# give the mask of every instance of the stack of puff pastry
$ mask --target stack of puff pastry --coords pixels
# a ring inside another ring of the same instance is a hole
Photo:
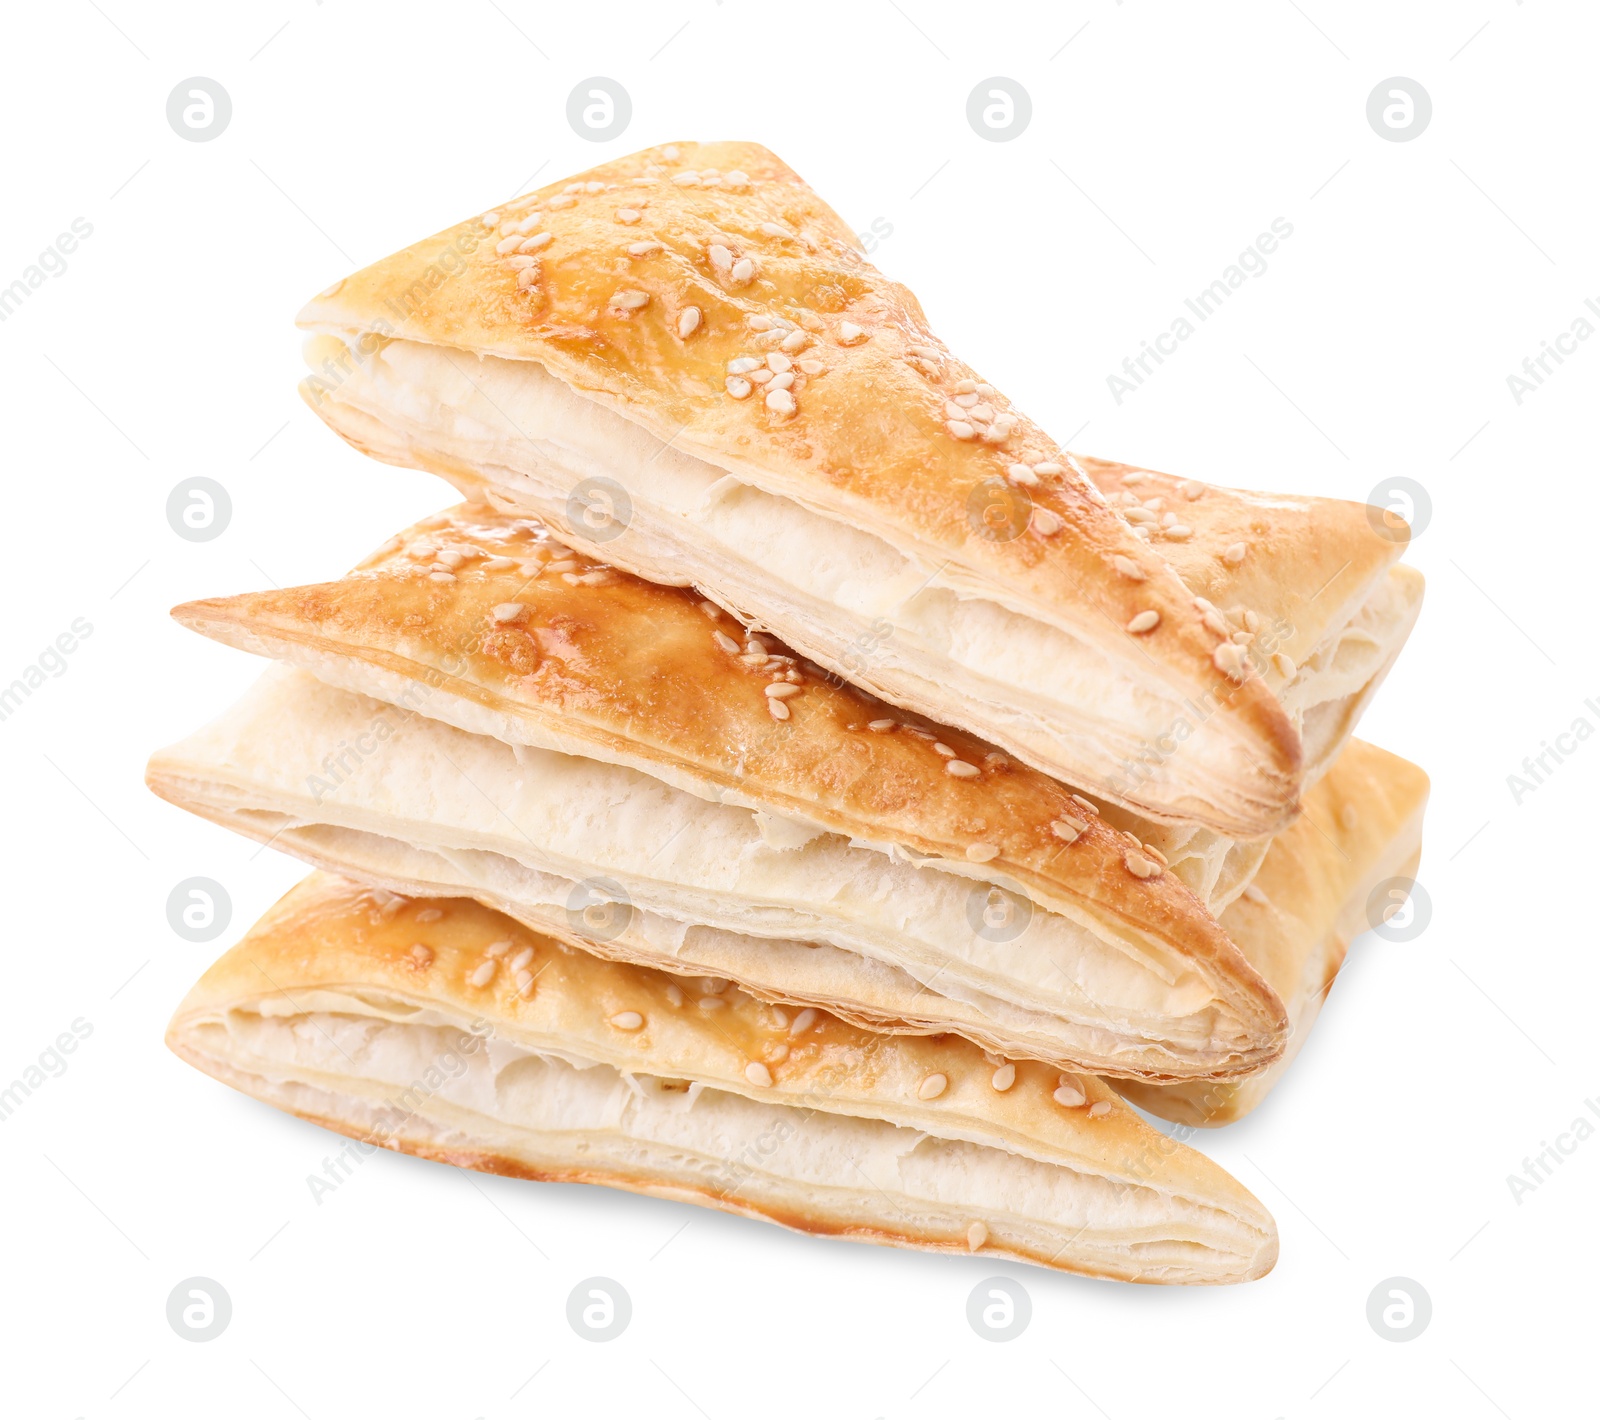
[[[200,980],[173,1017],[169,1045],[199,1069],[281,1108],[397,1150],[513,1176],[599,1182],[861,1240],[1001,1257],[1124,1281],[1218,1283],[1262,1276],[1277,1256],[1273,1219],[1238,1182],[1129,1106],[1186,1126],[1226,1124],[1258,1105],[1305,1039],[1376,888],[1415,870],[1427,780],[1417,768],[1351,736],[1417,617],[1422,579],[1400,561],[1407,530],[1364,505],[1228,490],[1067,453],[937,340],[912,295],[868,266],[845,224],[768,151],[732,143],[654,148],[482,213],[338,283],[308,305],[308,402],[337,433],[378,459],[440,473],[468,500],[397,534],[340,581],[191,602],[173,613],[187,627],[275,662],[242,703],[150,761],[149,784],[171,802],[303,859],[316,869]]]

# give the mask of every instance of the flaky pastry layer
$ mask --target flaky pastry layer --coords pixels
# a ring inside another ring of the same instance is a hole
[[[983,865],[911,858],[829,833],[777,845],[747,808],[710,802],[624,766],[503,743],[318,681],[302,671],[275,666],[240,704],[208,728],[151,759],[151,787],[179,805],[329,868],[404,889],[476,896],[547,929],[674,970],[728,973],[759,994],[807,1000],[807,984],[819,992],[815,1004],[912,1029],[952,1029],[1012,1054],[1037,1056],[1098,1071],[1155,1078],[1246,1075],[1266,1067],[1283,1047],[1287,1021],[1277,1000],[1182,885],[1151,877],[1148,900],[1120,893],[1035,905],[1015,880],[972,878]]]
[[[724,980],[692,980],[594,958],[465,900],[414,901],[317,874],[293,891],[203,976],[174,1015],[167,1042],[186,1061],[243,1091],[358,1138],[464,1166],[527,1177],[596,1182],[776,1221],[803,1231],[950,1252],[974,1252],[1097,1276],[1142,1282],[1222,1283],[1262,1276],[1276,1258],[1276,1229],[1262,1205],[1209,1160],[1149,1128],[1100,1081],[1031,1064],[1006,1064],[955,1038],[921,1039],[866,1033],[815,1010],[791,1011],[755,1000]]]

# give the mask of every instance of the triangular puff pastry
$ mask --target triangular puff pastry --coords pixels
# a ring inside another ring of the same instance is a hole
[[[919,1032],[956,1031],[994,1051],[1110,1074],[1156,1079],[1245,1076],[1268,1066],[1283,1049],[1288,1023],[1281,1004],[1183,883],[1049,782],[982,761],[974,741],[953,734],[956,762],[982,765],[973,778],[949,774],[937,742],[860,727],[850,694],[809,684],[786,722],[760,711],[744,716],[747,762],[779,786],[787,742],[815,738],[849,787],[865,768],[911,800],[900,813],[882,815],[916,850],[831,831],[786,835],[739,802],[719,803],[623,765],[473,734],[410,708],[341,689],[291,667],[273,667],[241,702],[210,726],[152,758],[147,777],[154,791],[178,805],[326,868],[406,894],[475,897],[540,929],[609,955],[687,974],[727,976],[762,998],[820,1006],[863,1023]],[[584,647],[604,643],[606,619],[576,613],[546,622],[532,593],[530,627],[551,629],[543,662],[530,650],[527,672],[559,681],[570,666],[573,704],[581,708]],[[705,676],[724,719],[739,720],[741,701],[758,706],[766,679],[711,648],[708,620],[683,674]],[[471,603],[472,578],[445,584],[422,572],[377,589],[402,623]],[[811,807],[842,828],[880,790],[871,784]],[[675,726],[678,676],[661,678],[655,732]],[[987,861],[923,856],[949,850],[953,838],[999,848]],[[473,643],[482,619],[469,617],[462,652]],[[639,599],[660,591],[632,584]]]
[[[571,544],[658,582],[695,583],[720,604],[887,701],[974,732],[1045,771],[1153,817],[1196,822],[1237,837],[1272,832],[1292,818],[1306,768],[1299,730],[1271,685],[1288,677],[1252,632],[1207,609],[1160,555],[1195,531],[1171,508],[1137,528],[1117,512],[1081,465],[938,342],[913,296],[865,262],[848,227],[785,165],[757,144],[670,145],[619,159],[466,220],[333,285],[300,313],[313,371],[302,390],[332,428],[376,458],[439,472],[469,494],[545,518]],[[1404,538],[1373,531],[1358,517],[1337,532],[1355,565],[1369,571],[1399,555]],[[1259,532],[1216,549],[1244,566],[1274,540],[1264,507]],[[1353,615],[1361,588],[1345,586],[1336,605]]]
[[[302,666],[329,682],[498,739],[627,765],[713,802],[744,805],[759,814],[763,835],[777,846],[828,831],[911,855],[955,860],[960,871],[1004,874],[1073,896],[1100,884],[1107,863],[1084,836],[1098,805],[988,745],[885,705],[685,589],[649,583],[574,553],[537,522],[465,504],[402,531],[340,582],[196,601],[173,609],[177,621],[229,645]],[[1217,912],[1249,881],[1270,840],[1234,841],[1194,826],[1166,825],[1114,810],[1114,825],[1135,841],[1113,844],[1131,873],[1164,864]]]
[[[1219,1283],[1249,1280],[1270,1271],[1278,1250],[1274,1222],[1259,1202],[1207,1158],[1151,1129],[1101,1082],[1032,1063],[1000,1064],[964,1041],[872,1035],[812,1009],[796,1012],[761,1003],[723,981],[698,982],[598,959],[543,937],[470,901],[412,901],[317,874],[292,891],[203,976],[174,1015],[167,1042],[181,1058],[236,1089],[358,1139],[460,1166],[525,1178],[599,1183],[778,1222],[803,1232],[1029,1263],[1106,1278],[1155,1283]]]
[[[1420,857],[1423,815],[1428,793],[1427,775],[1408,761],[1356,739],[1347,746],[1331,770],[1305,797],[1303,817],[1273,840],[1259,871],[1220,920],[1230,936],[1283,999],[1293,1025],[1289,1046],[1277,1063],[1246,1081],[1189,1082],[1165,1087],[1130,1081],[1118,1086],[1127,1098],[1156,1115],[1190,1126],[1216,1126],[1236,1121],[1260,1105],[1306,1042],[1353,938],[1373,926],[1371,896],[1386,880],[1413,878]]]

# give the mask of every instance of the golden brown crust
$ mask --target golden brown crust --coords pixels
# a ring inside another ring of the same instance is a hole
[[[684,991],[685,982],[660,971],[601,959],[549,939],[468,899],[408,900],[318,872],[295,887],[199,979],[173,1017],[167,1044],[188,1061],[237,1085],[186,1038],[191,1026],[261,1002],[301,1003],[323,990],[398,1003],[402,1013],[433,1006],[481,1033],[532,1045],[560,1040],[564,1048],[619,1069],[703,1084],[760,1101],[902,1123],[948,1139],[974,1139],[1046,1162],[1239,1214],[1271,1234],[1271,1222],[1259,1203],[1221,1168],[1148,1127],[1105,1083],[1090,1075],[1065,1076],[1037,1062],[1015,1062],[1014,1081],[1001,1091],[993,1083],[999,1062],[958,1037],[884,1036],[848,1025],[821,1011],[787,1014],[716,982],[708,985],[725,1004],[706,1010]],[[416,1140],[399,1146],[437,1158],[524,1176],[559,1176],[687,1197],[634,1177],[533,1174],[514,1158],[444,1149]],[[879,1240],[965,1251],[960,1240],[885,1229]],[[800,1215],[774,1219],[806,1231],[839,1231],[820,1219]],[[1276,1242],[1269,1237],[1257,1274],[1271,1268]],[[339,1130],[360,1133],[333,1117],[310,1116]],[[1022,1259],[1056,1267],[1074,1264],[1040,1256]],[[734,1201],[733,1211],[772,1216]],[[1074,1088],[1067,1100],[1057,1097],[1063,1082]],[[930,1094],[926,1082],[941,1077],[942,1088]],[[691,1198],[729,1207],[727,1198]]]
[[[1236,1008],[1281,1035],[1282,1009],[1186,885],[1130,834],[1117,831],[1055,781],[964,733],[923,724],[789,656],[770,636],[748,643],[737,622],[687,589],[662,587],[591,563],[552,540],[537,524],[466,504],[408,529],[340,582],[189,603],[172,612],[179,621],[218,640],[291,660],[302,651],[356,660],[521,723],[527,740],[644,768],[677,783],[692,780],[704,797],[727,797],[813,822],[833,832],[968,864],[1018,887],[1043,907],[1076,915],[1088,910],[1114,927],[1174,943],[1237,994]],[[449,712],[431,695],[405,704],[439,719]],[[768,689],[792,689],[774,719]]]
[[[329,332],[372,332],[539,364],[576,391],[678,446],[768,489],[873,531],[931,564],[956,565],[994,589],[995,598],[1090,641],[1142,679],[1155,678],[1182,696],[1216,699],[1218,715],[1250,748],[1278,797],[1260,810],[1266,832],[1292,817],[1300,769],[1300,742],[1282,706],[1242,659],[1218,651],[1221,641],[1169,566],[1117,516],[1053,441],[941,347],[913,296],[862,260],[849,229],[791,170],[758,144],[671,145],[618,159],[447,229],[337,283],[306,306],[300,324]],[[751,386],[729,364],[746,358],[794,380],[777,410]],[[1130,634],[1136,616],[1158,613],[1155,629]],[[774,319],[791,328],[780,342],[771,339]],[[1016,465],[1026,466],[1027,483],[1010,481]]]
[[[1252,658],[1271,686],[1280,687],[1326,636],[1349,618],[1408,545],[1405,525],[1375,527],[1373,507],[1340,500],[1259,493],[1210,485],[1117,462],[1079,456],[1081,464],[1109,501],[1138,527],[1158,530],[1166,519],[1175,518],[1187,534],[1179,540],[1156,532],[1154,544],[1191,592],[1213,604],[1235,627],[1243,626],[1241,612],[1253,612],[1260,623],[1250,649]],[[1273,665],[1277,655],[1288,656],[1289,668]]]
[[[1351,935],[1367,929],[1367,898],[1379,881],[1414,871],[1429,786],[1427,775],[1414,764],[1368,743],[1352,739],[1330,771],[1304,797],[1302,818],[1275,839],[1250,887],[1222,915],[1223,924],[1242,951],[1284,1001],[1295,1027],[1288,1051],[1270,1070],[1246,1081],[1202,1081],[1163,1085],[1139,1081],[1118,1082],[1118,1090],[1143,1109],[1183,1124],[1210,1127],[1235,1122],[1264,1100],[1298,1052],[1344,959]]]

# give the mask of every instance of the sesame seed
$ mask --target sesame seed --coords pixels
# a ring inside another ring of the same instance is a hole
[[[1231,545],[1222,552],[1222,559],[1228,564],[1237,566],[1244,561],[1248,553],[1248,544],[1242,541]],[[1168,533],[1170,537],[1171,531],[1169,527]]]
[[[1165,529],[1165,534],[1170,540],[1179,541],[1187,540],[1192,534],[1192,528],[1186,525],[1178,524]]]
[[[766,1065],[757,1061],[752,1061],[747,1064],[744,1071],[745,1077],[751,1084],[760,1087],[770,1087],[773,1083],[773,1078],[770,1071]]]
[[[1087,824],[1075,819],[1066,818],[1050,823],[1052,834],[1069,844],[1075,841],[1087,828]]]
[[[769,698],[767,702],[767,708],[773,719],[780,721],[787,721],[792,717],[789,708],[782,700]]]
[[[562,195],[550,199],[547,204],[548,208],[552,210],[563,210],[576,206],[576,198],[569,195]]]
[[[1062,474],[1064,470],[1060,464],[1048,461],[1044,461],[1033,464],[1033,472],[1041,476],[1049,476]]]
[[[989,1231],[985,1223],[980,1220],[976,1220],[969,1225],[966,1236],[969,1252],[975,1252],[981,1249],[987,1242],[989,1235]]]
[[[521,244],[522,238],[518,235],[513,235],[503,239],[496,244],[496,251],[498,255],[505,256],[515,251]]]
[[[1144,843],[1140,845],[1145,854],[1156,861],[1163,868],[1170,866],[1168,860],[1163,853],[1148,843]]]
[[[765,358],[766,365],[772,372],[780,374],[787,372],[791,369],[793,363],[787,354],[777,351],[769,353]]]
[[[789,1027],[788,1033],[791,1038],[797,1037],[811,1028],[818,1018],[818,1012],[813,1008],[808,1007],[801,1010]]]
[[[924,1100],[930,1100],[938,1098],[946,1089],[949,1082],[945,1074],[936,1072],[925,1077],[920,1083],[917,1090],[918,1098]]]
[[[664,250],[663,245],[658,241],[641,241],[629,244],[626,250],[631,257],[636,258]]]
[[[929,361],[937,361],[941,358],[940,353],[936,348],[923,344],[912,344],[907,347],[909,356]],[[974,390],[980,387],[974,385]]]
[[[980,772],[976,766],[958,759],[951,759],[946,761],[945,766],[946,772],[955,777],[965,778],[976,777]]]
[[[516,622],[525,612],[526,608],[523,604],[515,603],[503,603],[495,606],[492,613],[495,621],[502,623]]]
[[[958,440],[966,441],[975,438],[975,428],[969,423],[962,420],[947,420],[946,427],[949,433]]]
[[[789,416],[794,414],[796,410],[796,403],[791,393],[786,389],[775,389],[766,395],[765,400],[766,407],[771,411],[781,416]]]
[[[1091,801],[1080,795],[1075,793],[1070,795],[1073,801],[1092,815],[1099,813],[1098,807]]]
[[[723,1008],[728,1003],[720,996],[709,995],[700,997],[697,1002],[698,1007],[703,1010],[715,1010]]]
[[[665,988],[665,994],[670,1004],[677,1009],[683,1006],[685,998],[683,991],[676,983],[668,983]]]
[[[1148,525],[1157,521],[1155,514],[1142,506],[1134,506],[1126,509],[1124,515],[1128,520],[1136,525]]]
[[[1194,480],[1186,480],[1179,485],[1179,490],[1187,500],[1192,501],[1197,500],[1204,491],[1204,485]]]
[[[633,289],[623,289],[614,293],[611,299],[612,308],[628,311],[640,309],[648,303],[650,299],[649,295],[645,292]]]
[[[773,378],[772,372],[763,366],[749,372],[748,380],[754,383],[764,385]]]
[[[1000,851],[998,847],[992,844],[984,843],[976,843],[966,846],[965,855],[969,861],[980,863],[989,862],[998,856]]]
[[[494,958],[489,958],[483,962],[469,974],[468,981],[472,986],[481,988],[485,986],[493,979],[498,963]]]
[[[787,390],[793,387],[794,375],[791,371],[771,376],[764,387],[769,392],[776,390]]]
[[[671,181],[676,185],[683,187],[700,185],[700,177],[695,171],[683,171],[672,176]]]
[[[524,998],[532,997],[535,979],[533,974],[525,969],[515,971],[515,978],[518,994]]]
[[[618,222],[629,225],[637,224],[642,219],[642,213],[637,209],[625,207],[616,209],[615,217]]]
[[[729,274],[730,278],[735,284],[742,285],[748,284],[755,276],[755,267],[753,262],[749,257],[744,257],[734,263]]]
[[[1133,581],[1142,582],[1147,580],[1147,574],[1140,566],[1131,559],[1123,555],[1113,555],[1113,566],[1119,574]]]
[[[1252,882],[1244,888],[1242,894],[1245,899],[1256,905],[1265,905],[1268,901],[1266,894]]]
[[[998,1092],[1004,1092],[1010,1089],[1015,1082],[1016,1074],[1016,1067],[1014,1063],[1007,1062],[1002,1064],[996,1069],[991,1078],[992,1088]]]
[[[872,731],[881,733],[891,731],[896,727],[896,722],[891,719],[879,719],[868,722],[867,728]]]
[[[1237,683],[1242,683],[1247,677],[1248,662],[1241,647],[1230,641],[1224,641],[1217,646],[1212,657],[1215,668]]]
[[[866,333],[860,326],[848,321],[842,321],[838,328],[838,339],[840,343],[848,345],[857,343],[866,337]]]
[[[1280,651],[1273,655],[1273,663],[1277,670],[1287,679],[1292,679],[1296,672],[1295,661],[1285,653]]]
[[[1103,1117],[1111,1112],[1112,1106],[1111,1101],[1101,1100],[1090,1106],[1089,1113],[1090,1117],[1097,1118]]]
[[[1007,467],[1007,476],[1010,481],[1021,486],[1036,486],[1038,482],[1038,477],[1028,465],[1014,462]]]
[[[729,375],[743,375],[760,368],[762,361],[748,356],[736,358],[728,362],[727,371]]]
[[[644,1019],[641,1013],[630,1010],[616,1013],[609,1018],[609,1023],[619,1030],[632,1031],[640,1029],[644,1023]]]
[[[424,943],[415,943],[410,949],[409,955],[416,969],[426,969],[434,961],[434,951]]]
[[[1253,610],[1243,609],[1241,615],[1245,628],[1252,633],[1256,633],[1260,627],[1260,618]]]
[[[1134,634],[1142,634],[1152,630],[1160,623],[1160,613],[1154,610],[1146,610],[1138,613],[1127,623],[1127,630]]]
[[[734,170],[722,175],[722,186],[738,189],[748,187],[751,181],[747,174],[739,170]]]
[[[1051,536],[1060,531],[1063,525],[1062,519],[1052,511],[1042,507],[1036,506],[1033,510],[1030,525],[1042,536]]]
[[[809,342],[809,336],[799,329],[786,334],[780,343],[782,350],[792,353],[796,353],[805,348]]]
[[[720,995],[726,992],[731,984],[729,979],[713,976],[704,976],[697,979],[698,988],[704,993],[710,995]]]
[[[578,565],[577,561],[570,557],[555,559],[546,564],[546,570],[557,573],[563,573],[575,571]]]
[[[454,582],[457,580],[452,572],[440,570],[436,570],[429,573],[430,580],[445,582]]]
[[[815,359],[807,359],[796,362],[798,369],[810,376],[819,376],[825,368],[822,361]]]
[[[773,328],[774,323],[772,318],[763,314],[753,314],[746,317],[746,322],[749,329],[756,332],[764,332]]]
[[[485,950],[487,955],[492,958],[499,958],[504,956],[515,943],[510,939],[502,939],[490,944]]]
[[[530,946],[526,946],[508,961],[510,969],[519,972],[525,969],[531,961],[534,955],[534,949]]]
[[[717,630],[713,632],[712,639],[719,648],[730,654],[737,654],[740,649],[738,643],[724,632]]]
[[[549,233],[539,233],[528,237],[522,242],[518,249],[522,253],[536,252],[542,249],[553,241],[553,235]]]
[[[766,686],[764,693],[769,697],[780,700],[788,698],[801,693],[802,686],[784,682],[776,682]]]
[[[501,213],[497,211],[492,211],[482,214],[480,220],[485,227],[494,227],[498,225],[501,219]]]
[[[933,745],[935,752],[946,758],[955,758],[957,752],[945,744],[936,741]]]
[[[1161,867],[1141,853],[1130,850],[1124,856],[1125,866],[1132,875],[1142,880],[1160,875]]]
[[[1058,1085],[1052,1096],[1057,1103],[1068,1108],[1075,1108],[1083,1105],[1087,1097],[1079,1083],[1066,1076],[1061,1076]]]
[[[957,381],[955,388],[958,395],[971,395],[976,398],[977,385],[973,380],[965,378]]]
[[[749,380],[739,376],[729,376],[725,382],[725,387],[730,396],[737,400],[748,398],[752,391],[753,387]]]

